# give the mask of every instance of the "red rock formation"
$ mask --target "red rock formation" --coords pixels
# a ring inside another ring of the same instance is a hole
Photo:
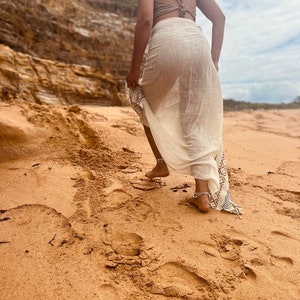
[[[131,58],[134,24],[135,20],[131,17],[136,13],[136,5],[130,0],[118,0],[112,1],[102,0],[62,0],[58,1],[50,0],[37,0],[33,1],[23,0],[0,0],[0,95],[2,99],[21,98],[31,101],[40,102],[73,103],[97,103],[101,105],[120,105],[124,98],[119,92],[123,92],[124,84],[124,79],[128,71]]]
[[[73,104],[73,103],[82,104],[94,104],[106,106],[115,105],[122,105],[122,97],[117,90],[115,81],[110,74],[104,74],[88,66],[78,65],[70,65],[60,62],[35,58],[25,54],[16,52],[4,45],[0,45],[0,96],[1,100],[20,99],[33,102],[42,103]]]
[[[136,5],[132,5],[128,0],[123,1],[67,0],[56,1],[52,0],[38,0],[34,1],[22,0],[0,0],[0,43],[7,45],[16,51],[21,52],[37,57],[73,64],[88,65],[100,71],[110,73],[119,79],[126,75],[131,57],[134,19],[124,15],[134,15]]]

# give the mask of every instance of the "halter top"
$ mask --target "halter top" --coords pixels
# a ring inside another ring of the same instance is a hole
[[[177,0],[178,4],[177,6],[173,4],[163,2],[158,0],[154,2],[154,19],[156,19],[161,16],[168,13],[175,11],[179,11],[179,15],[177,16],[184,18],[186,13],[188,13],[193,17],[194,21],[196,17],[196,13],[195,9],[194,11],[189,10],[183,3],[182,0]]]

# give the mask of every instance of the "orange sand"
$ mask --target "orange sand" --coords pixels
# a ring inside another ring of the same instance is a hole
[[[233,199],[245,209],[243,219],[229,214],[212,210],[207,214],[201,214],[185,200],[193,194],[193,178],[172,172],[169,177],[152,182],[145,179],[142,175],[153,166],[154,161],[140,124],[131,108],[107,107],[65,107],[31,104],[1,102],[0,107],[0,266],[1,289],[0,299],[98,299],[107,300],[126,299],[130,300],[165,299],[269,299],[300,299],[300,160],[300,110],[226,112],[224,120],[224,138]]]

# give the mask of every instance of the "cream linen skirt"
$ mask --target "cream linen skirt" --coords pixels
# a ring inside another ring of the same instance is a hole
[[[197,179],[208,180],[209,191],[212,196],[210,206],[218,210],[224,209],[234,213],[238,213],[238,207],[233,202],[230,197],[227,171],[224,158],[222,142],[223,100],[218,75],[211,58],[209,45],[200,28],[192,20],[175,17],[159,21],[154,27],[145,53],[142,77],[140,82],[144,95],[142,102],[144,117],[144,125],[149,126],[157,146],[167,165],[178,172],[191,175]]]

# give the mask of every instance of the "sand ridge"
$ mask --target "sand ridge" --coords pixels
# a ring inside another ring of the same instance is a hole
[[[193,194],[193,181],[191,177],[171,172],[170,177],[149,181],[143,175],[155,163],[137,118],[130,108],[108,107],[65,107],[12,102],[0,104],[0,132],[5,134],[5,138],[0,138],[0,194],[0,276],[2,280],[1,299],[188,299],[299,299],[300,242],[299,229],[300,212],[299,159],[299,129],[300,111],[253,111],[226,113],[224,123],[224,138],[233,197],[245,210],[242,220],[231,214],[213,211],[203,215],[185,201]]]

